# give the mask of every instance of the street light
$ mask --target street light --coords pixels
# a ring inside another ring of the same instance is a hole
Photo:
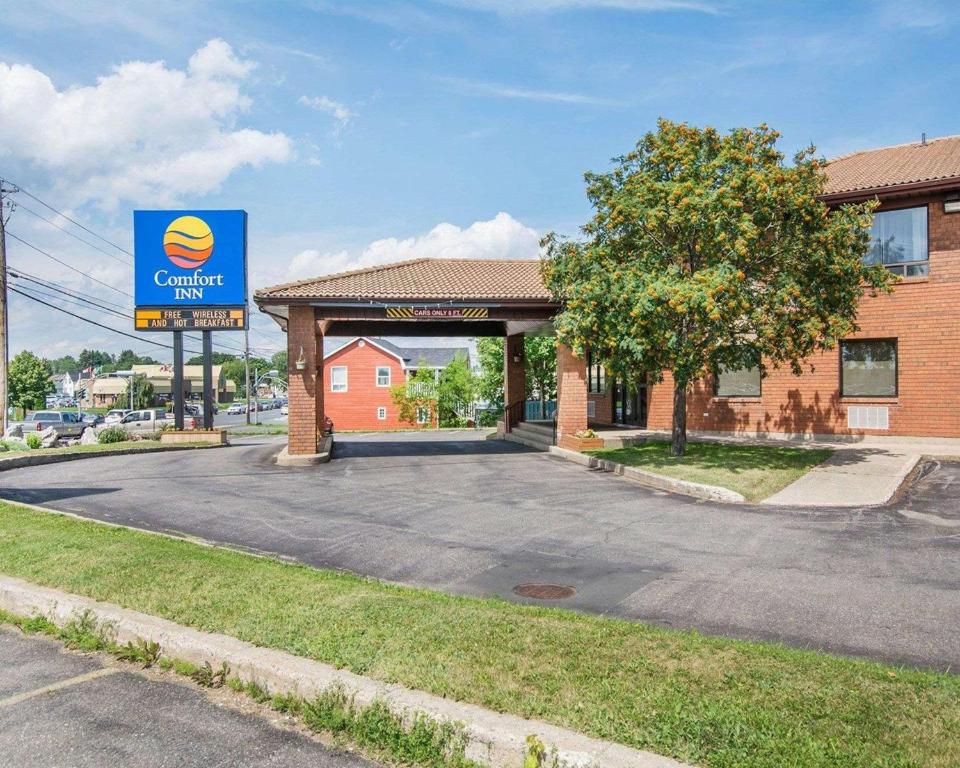
[[[126,378],[127,380],[127,386],[129,397],[129,410],[134,410],[134,400],[133,383],[137,374],[132,370],[119,370],[114,372],[116,376]]]
[[[259,414],[260,410],[259,405],[259,387],[262,382],[268,379],[279,379],[279,373],[278,369],[270,369],[260,376],[257,369],[255,369],[254,390],[254,397],[253,402],[256,409],[255,424],[259,426]],[[248,403],[249,401],[249,392],[248,394]],[[248,413],[249,415],[249,406]]]

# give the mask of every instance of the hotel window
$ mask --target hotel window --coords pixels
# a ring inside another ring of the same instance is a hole
[[[603,394],[606,390],[606,377],[605,368],[600,364],[594,362],[592,352],[588,350],[587,359],[588,392],[591,394]]]
[[[389,387],[391,383],[391,371],[390,367],[376,367],[376,386],[381,387]]]
[[[715,378],[715,395],[719,397],[760,397],[762,388],[760,369],[754,366],[749,368],[733,369],[721,368]]]
[[[870,264],[881,264],[895,274],[907,277],[924,276],[928,274],[928,234],[927,229],[928,219],[926,206],[883,211],[875,213],[871,234],[871,247],[863,262]]]
[[[331,392],[346,392],[348,387],[348,370],[346,366],[335,366],[331,368]]]
[[[895,339],[842,341],[840,347],[841,364],[840,381],[841,395],[845,397],[894,397],[898,393],[897,343]]]
[[[377,416],[378,420],[386,420],[386,407],[378,407],[377,412]]]

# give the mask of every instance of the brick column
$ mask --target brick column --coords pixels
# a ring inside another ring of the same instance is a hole
[[[506,336],[504,340],[504,389],[505,423],[508,432],[517,424],[511,423],[510,416],[510,406],[525,402],[526,397],[525,386],[524,334],[520,333]],[[516,356],[519,362],[513,361]],[[521,404],[518,408],[524,408]]]
[[[587,428],[587,386],[586,363],[583,359],[576,357],[571,349],[562,343],[557,345],[557,433],[558,445],[564,435],[572,436],[577,432]]]
[[[323,421],[322,337],[317,334],[315,314],[313,307],[290,306],[287,327],[288,365],[288,453],[292,455],[305,455],[317,453],[319,429]],[[297,366],[297,360],[302,357],[306,364],[301,371]]]

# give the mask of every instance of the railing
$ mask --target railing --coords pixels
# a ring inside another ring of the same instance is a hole
[[[541,404],[540,400],[531,399],[526,401],[525,408],[525,421],[543,421],[550,420],[555,415],[557,406],[556,400],[546,400]]]
[[[504,414],[505,418],[505,427],[508,432],[518,425],[524,420],[525,410],[525,401],[519,401],[505,406]]]

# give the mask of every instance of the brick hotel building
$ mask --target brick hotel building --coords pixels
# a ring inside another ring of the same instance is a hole
[[[849,154],[829,162],[824,201],[830,205],[878,199],[869,258],[901,277],[890,294],[863,298],[858,311],[859,330],[833,350],[812,356],[801,377],[779,368],[761,380],[757,370],[724,371],[695,383],[688,399],[688,426],[692,431],[808,437],[815,435],[880,435],[960,437],[960,135]],[[313,452],[326,401],[332,397],[323,358],[324,335],[503,336],[505,347],[505,428],[510,431],[521,423],[524,396],[523,335],[552,333],[552,318],[559,308],[543,285],[537,261],[503,260],[417,259],[265,288],[254,295],[261,310],[269,314],[288,332],[291,408],[290,454]],[[556,434],[560,441],[589,425],[624,424],[653,429],[671,428],[672,380],[648,385],[612,380],[600,366],[558,345],[558,400]],[[426,322],[409,308],[444,307],[443,318]]]

